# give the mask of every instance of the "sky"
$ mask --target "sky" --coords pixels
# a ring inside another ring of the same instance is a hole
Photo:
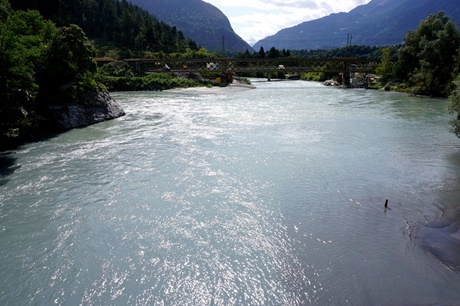
[[[204,0],[221,10],[229,19],[234,31],[242,38],[251,45],[268,36],[276,34],[279,30],[297,25],[303,22],[320,18],[334,13],[343,12],[347,12],[360,5],[369,3],[372,0]]]

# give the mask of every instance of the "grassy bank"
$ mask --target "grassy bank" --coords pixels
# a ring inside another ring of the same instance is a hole
[[[175,88],[183,88],[205,86],[213,86],[213,83],[209,81],[202,81],[175,77],[168,74],[150,74],[152,75],[140,76],[103,76],[98,80],[105,85],[109,91],[138,91],[149,90],[154,91],[165,90]]]

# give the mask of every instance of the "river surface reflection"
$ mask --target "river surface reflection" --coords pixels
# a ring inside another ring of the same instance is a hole
[[[0,156],[0,305],[303,305],[307,304],[336,305],[460,304],[460,218],[460,141],[449,131],[446,101],[375,91],[338,89],[301,81],[269,82],[254,80],[255,90],[229,89],[217,94],[199,91],[132,92],[112,94],[128,114],[123,118],[71,131],[43,141],[32,143]],[[383,208],[386,198],[390,201],[388,209]]]

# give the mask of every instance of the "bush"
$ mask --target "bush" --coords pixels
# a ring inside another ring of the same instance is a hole
[[[449,97],[448,112],[450,114],[454,114],[456,118],[450,121],[451,128],[451,132],[453,132],[456,136],[460,138],[460,75],[458,75],[454,82],[454,85],[455,89],[454,89]]]
[[[157,91],[175,88],[181,88],[194,87],[208,85],[208,82],[201,82],[189,79],[177,78],[168,74],[152,74],[142,77],[119,77],[105,76],[99,80],[104,83],[109,91],[142,91],[146,90]]]
[[[135,75],[131,67],[126,62],[122,61],[118,61],[114,62],[111,62],[107,64],[104,65],[98,69],[98,73],[101,75],[105,76],[124,77],[132,77]]]

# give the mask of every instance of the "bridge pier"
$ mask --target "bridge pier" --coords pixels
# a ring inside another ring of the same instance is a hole
[[[343,86],[350,87],[351,83],[351,81],[350,72],[343,72],[341,73],[342,77],[342,82]]]
[[[128,63],[131,68],[137,73],[140,74],[144,72],[143,69],[143,68],[140,62],[138,61],[129,61]]]
[[[226,74],[225,72],[222,72],[220,76],[221,84],[222,86],[226,86],[227,85],[227,81]]]

